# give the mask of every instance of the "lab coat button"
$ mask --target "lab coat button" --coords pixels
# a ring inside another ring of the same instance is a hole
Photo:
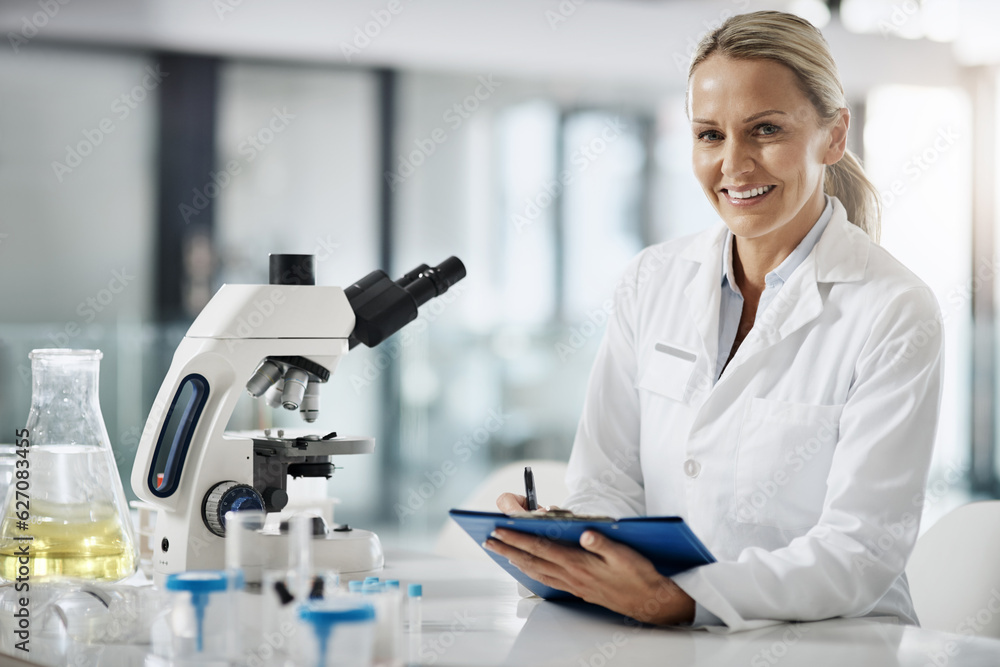
[[[694,478],[698,476],[700,472],[701,466],[698,462],[693,459],[687,459],[684,464],[684,468],[685,474],[689,477]]]

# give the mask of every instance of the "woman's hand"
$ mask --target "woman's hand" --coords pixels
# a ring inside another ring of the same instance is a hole
[[[630,548],[607,538],[596,531],[584,531],[580,541],[582,548],[557,543],[546,538],[498,528],[484,546],[504,557],[524,573],[547,586],[568,592],[588,602],[597,604],[645,623],[664,625],[690,624],[694,620],[695,602],[670,579],[659,574],[648,560]],[[505,493],[498,501],[498,507],[507,495],[511,504],[524,497]]]
[[[515,513],[530,511],[527,508],[527,500],[525,496],[511,493],[503,493],[498,498],[496,502],[498,509],[504,513],[509,515]],[[551,506],[539,507],[535,512],[547,512],[553,510],[559,510],[558,506]]]
[[[503,493],[498,498],[496,502],[498,509],[505,514],[509,514],[528,511],[527,506],[527,500],[526,496],[510,493]]]

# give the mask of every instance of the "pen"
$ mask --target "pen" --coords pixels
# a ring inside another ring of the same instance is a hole
[[[533,511],[537,510],[537,500],[533,474],[530,466],[526,466],[524,474],[527,504],[528,511]]]

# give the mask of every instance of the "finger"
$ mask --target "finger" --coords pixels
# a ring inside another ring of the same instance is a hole
[[[503,493],[498,498],[496,502],[498,509],[507,514],[518,512],[527,511],[527,500],[525,496],[511,493]]]
[[[547,574],[551,573],[551,569],[545,566],[555,565],[552,562],[494,538],[490,538],[482,545],[487,549],[494,552],[503,557],[523,571],[529,571],[537,573],[545,572]]]
[[[628,547],[608,538],[597,531],[591,530],[587,530],[581,535],[580,544],[583,548],[610,563],[618,563],[629,558],[633,551]]]
[[[571,593],[576,595],[576,587],[559,564],[543,559],[491,538],[482,545],[486,548],[507,559],[509,563],[533,579],[547,586]]]
[[[505,558],[509,559],[523,553],[522,551],[495,538],[489,538],[481,545],[486,549],[504,557]]]
[[[490,536],[523,551],[551,561],[557,558],[566,558],[568,553],[578,551],[573,547],[568,547],[541,536],[500,528],[496,528]]]

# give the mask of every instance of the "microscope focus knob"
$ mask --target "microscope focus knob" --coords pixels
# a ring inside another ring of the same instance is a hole
[[[214,534],[220,537],[225,537],[225,516],[227,512],[250,511],[265,511],[265,505],[262,496],[251,486],[233,481],[224,481],[213,486],[205,496],[202,507],[203,520],[207,528]]]

